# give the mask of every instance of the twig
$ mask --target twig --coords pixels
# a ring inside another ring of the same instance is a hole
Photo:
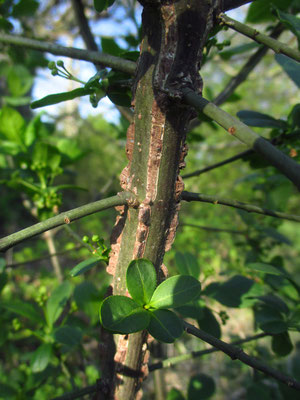
[[[123,59],[122,58],[94,51],[89,51],[81,49],[70,47],[66,47],[56,44],[50,43],[15,35],[0,33],[0,42],[13,45],[20,46],[53,54],[91,62],[96,64],[99,63],[111,68],[133,75],[135,71],[136,66],[135,62]]]
[[[247,25],[233,19],[222,13],[218,17],[222,24],[224,24],[234,30],[254,40],[259,43],[261,43],[267,46],[271,49],[276,53],[280,53],[285,55],[299,62],[300,62],[300,52],[297,50],[289,47],[284,43],[283,43],[257,31],[257,30]]]
[[[204,98],[194,92],[190,88],[185,88],[183,91],[183,100],[188,104],[193,106],[227,130],[230,134],[238,139],[252,149],[261,154],[269,163],[275,167],[295,184],[299,191],[300,189],[300,165],[279,150],[269,142],[257,134],[246,125]]]
[[[203,356],[209,354],[220,351],[220,349],[214,347],[209,349],[198,351],[194,351],[190,353],[184,354],[174,357],[173,357],[148,365],[149,372],[151,372],[159,369],[172,367],[177,364],[182,362]],[[232,342],[230,345],[237,345],[245,343],[259,339],[264,337],[271,336],[267,333],[261,333],[259,334]]]
[[[0,239],[0,251],[4,251],[17,244],[23,241],[48,230],[62,225],[71,223],[73,221],[94,213],[110,208],[112,208],[116,206],[125,205],[129,203],[133,205],[136,201],[132,193],[122,192],[117,195],[112,197],[94,202],[62,213],[56,216],[43,221],[10,235]]]
[[[254,205],[241,202],[234,200],[221,198],[217,196],[206,195],[201,193],[194,193],[183,191],[182,194],[182,200],[188,201],[197,201],[209,203],[214,204],[219,204],[241,209],[250,213],[252,212],[282,219],[285,219],[293,221],[300,222],[300,216],[296,215],[287,214],[282,212],[270,210]]]
[[[56,249],[54,240],[53,235],[53,231],[47,231],[43,233],[49,252],[50,255],[54,255],[51,257],[51,261],[53,268],[54,272],[59,283],[62,283],[63,279],[63,276],[59,259],[55,254],[56,253]]]
[[[84,396],[88,394],[91,394],[97,392],[98,388],[98,385],[96,384],[71,392],[54,398],[51,400],[71,400],[79,398]]]
[[[203,331],[184,321],[184,327],[187,333],[199,338],[217,348],[226,354],[231,357],[232,360],[237,360],[237,359],[253,368],[255,370],[261,371],[267,375],[272,377],[288,386],[297,390],[300,390],[300,383],[292,378],[268,366],[257,359],[248,355],[241,349],[218,339],[204,331]]]
[[[247,235],[247,231],[236,230],[226,229],[217,228],[204,226],[194,225],[196,224],[182,223],[184,224],[180,224],[180,226],[186,226],[201,229],[210,232],[228,233],[232,234],[245,235],[243,236]]]

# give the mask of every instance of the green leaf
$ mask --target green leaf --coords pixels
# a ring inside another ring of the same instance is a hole
[[[290,354],[293,349],[293,345],[292,343],[288,332],[283,332],[272,337],[272,348],[273,352],[279,356],[285,356],[289,354]]]
[[[7,80],[9,90],[12,96],[20,97],[26,94],[30,89],[33,83],[33,77],[29,71],[25,66],[21,65],[14,65],[9,71],[8,73]]]
[[[72,288],[71,284],[67,280],[57,287],[52,293],[46,304],[46,315],[47,321],[49,326],[52,327],[55,322],[58,318],[63,310],[71,294]]]
[[[149,260],[143,259],[132,260],[127,269],[126,276],[126,284],[129,292],[131,296],[136,302],[142,306],[149,303],[153,294],[157,284],[156,277],[156,271],[153,265]]]
[[[268,294],[270,295],[257,296],[257,300],[258,299],[262,302],[270,307],[271,307],[278,310],[283,313],[288,314],[289,314],[290,311],[288,307],[284,301],[280,298],[272,294]]]
[[[19,0],[19,2],[13,6],[12,12],[12,16],[16,18],[21,17],[27,16],[28,17],[32,17],[33,15],[37,10],[39,6],[39,2],[36,0]]]
[[[185,398],[181,392],[177,389],[175,388],[173,388],[168,392],[166,400],[185,400]]]
[[[216,389],[214,380],[209,376],[204,374],[198,374],[194,376],[193,376],[190,381],[188,387],[188,394],[187,399],[190,400],[198,400],[207,399],[211,397],[215,392]]]
[[[109,89],[107,93],[108,98],[112,101],[111,102],[117,105],[127,107],[131,107],[131,94],[130,90],[118,90],[115,88],[113,89]]]
[[[39,100],[35,101],[31,103],[31,108],[34,109],[60,103],[65,101],[72,100],[75,98],[88,95],[94,93],[94,89],[84,88],[85,87],[81,88],[78,88],[68,92],[63,92],[50,95],[47,96]]]
[[[158,309],[148,313],[152,315],[151,317],[149,325],[147,329],[150,334],[158,341],[168,343],[172,343],[183,334],[183,326],[182,322],[175,313],[169,310],[162,309]]]
[[[221,329],[220,325],[215,317],[213,313],[209,308],[205,307],[202,310],[202,318],[201,318],[197,320],[199,327],[199,328],[208,333],[219,339],[221,338]]]
[[[274,20],[274,17],[270,11],[271,10],[271,6],[275,5],[276,6],[280,9],[286,9],[289,7],[293,0],[259,0],[252,2],[248,10],[248,13],[246,18],[246,22],[256,23]]]
[[[299,127],[300,129],[300,103],[299,103],[295,105],[292,110],[288,116],[288,121],[289,123],[292,127],[293,128]]]
[[[288,327],[287,323],[285,322],[281,313],[278,309],[275,309],[266,305],[256,307],[255,312],[255,320],[259,327],[264,331],[268,333],[278,334],[287,331]]]
[[[231,47],[229,49],[219,52],[219,56],[224,60],[228,60],[233,56],[247,52],[252,49],[255,48],[259,47],[260,46],[256,43],[255,42],[251,43],[247,43],[242,45]]]
[[[66,325],[64,326],[59,328],[55,330],[54,334],[53,334],[55,341],[66,346],[66,347],[71,349],[72,348],[80,344],[82,339],[82,334],[81,330],[77,327],[73,327]]]
[[[31,364],[32,372],[36,373],[42,371],[46,368],[50,361],[52,353],[52,344],[48,343],[45,343],[38,347],[38,348],[32,355],[31,360]]]
[[[17,389],[10,385],[5,383],[1,383],[0,381],[0,387],[1,399],[10,400],[14,400],[17,398],[18,394],[18,393]]]
[[[176,252],[175,256],[175,260],[176,264],[178,270],[181,275],[190,275],[197,279],[199,278],[200,270],[200,269],[197,258],[192,254],[188,252],[183,253],[179,252]]]
[[[23,134],[25,127],[25,121],[19,112],[13,109],[8,107],[4,107],[1,111],[0,118],[0,132],[10,141],[14,142],[22,147],[24,146],[23,141]]]
[[[6,273],[7,272],[1,272],[0,275],[0,294],[7,283],[8,281],[8,277]]]
[[[98,264],[101,260],[100,258],[92,257],[89,258],[83,261],[78,264],[70,271],[70,275],[73,277],[75,277],[82,274],[86,272]]]
[[[101,299],[101,295],[93,283],[85,280],[82,283],[75,287],[74,294],[74,299],[76,303],[78,308],[86,314],[90,319],[92,323],[96,322],[98,318],[99,303],[99,299]],[[103,284],[104,286],[106,282],[104,280]]]
[[[104,10],[105,10],[113,4],[115,0],[94,0],[94,7],[96,10],[96,11],[100,13],[101,12]]]
[[[40,323],[44,324],[45,321],[40,313],[36,308],[36,307],[29,303],[24,301],[14,300],[16,301],[12,301],[0,303],[0,306],[5,308],[6,309],[23,317],[27,318],[36,323],[40,324]]]
[[[259,112],[248,110],[244,110],[237,112],[237,115],[241,121],[250,126],[258,127],[281,128],[285,128],[287,127],[287,123],[285,121],[276,119],[266,114],[261,113]]]
[[[251,269],[269,274],[276,275],[285,275],[284,272],[283,272],[274,266],[273,266],[269,264],[257,262],[258,263],[251,263],[246,265],[246,268],[250,268]]]
[[[242,306],[243,302],[243,298],[248,294],[252,287],[254,283],[254,281],[240,275],[236,275],[224,283],[217,286],[215,291],[212,296],[222,304],[228,307],[238,307]]]
[[[284,55],[280,54],[275,54],[275,59],[277,62],[283,69],[294,83],[300,88],[300,63]]]
[[[203,316],[203,309],[202,305],[203,301],[201,300],[195,300],[193,301],[188,303],[183,306],[179,307],[176,308],[176,312],[177,312],[186,318],[201,319]]]
[[[6,105],[14,107],[22,106],[30,104],[31,100],[31,97],[29,96],[16,97],[8,96],[3,96],[3,103]]]
[[[137,332],[146,329],[150,320],[150,314],[133,300],[130,297],[115,295],[106,298],[101,304],[99,313],[100,315],[100,321],[104,328],[113,332],[124,334],[127,334]]]
[[[154,292],[149,304],[148,303],[149,308],[175,308],[183,305],[189,302],[199,296],[201,289],[201,285],[198,280],[191,276],[179,275],[167,279],[158,286]]]
[[[117,44],[114,39],[110,38],[106,38],[105,37],[101,38],[101,45],[103,53],[105,53],[110,54],[115,56],[119,56],[124,50],[120,48]]]
[[[280,21],[297,36],[298,42],[298,48],[300,48],[300,18],[299,18],[295,16],[281,11],[277,8],[275,6],[275,11]]]

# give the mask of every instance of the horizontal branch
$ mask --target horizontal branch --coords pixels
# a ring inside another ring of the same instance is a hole
[[[21,242],[39,234],[59,226],[70,223],[75,220],[79,219],[88,215],[96,213],[116,206],[125,205],[129,203],[133,203],[135,199],[131,193],[126,192],[122,192],[117,195],[112,197],[94,202],[62,213],[58,215],[24,229],[20,231],[0,239],[0,251],[3,252]]]
[[[90,51],[71,47],[66,47],[56,44],[44,41],[37,40],[15,35],[0,33],[0,42],[7,44],[19,46],[26,48],[47,52],[53,54],[91,62],[95,64],[101,64],[116,70],[124,72],[133,75],[135,71],[136,66],[135,62],[123,59],[122,58],[94,51]]]
[[[182,194],[182,200],[189,201],[187,202],[193,201],[197,201],[209,203],[214,204],[219,204],[241,209],[250,213],[254,212],[260,214],[288,220],[298,222],[300,222],[300,216],[296,215],[287,214],[282,212],[266,209],[255,205],[249,204],[234,200],[221,198],[217,196],[207,195],[200,193],[194,193],[183,191]]]
[[[99,388],[99,385],[95,384],[94,385],[88,386],[84,388],[76,390],[72,392],[66,393],[60,396],[54,398],[51,400],[72,400],[76,399],[81,398],[88,394],[92,394],[97,392]]]
[[[274,378],[279,381],[296,390],[300,390],[300,383],[292,378],[268,366],[257,359],[248,355],[241,349],[216,338],[208,333],[199,329],[188,323],[184,321],[184,327],[187,333],[199,338],[217,348],[221,351],[228,355],[233,360],[239,360],[243,363],[249,366],[258,371],[260,371],[269,376]]]
[[[221,109],[201,96],[192,91],[191,89],[185,88],[183,91],[183,99],[187,104],[191,105],[226,129],[230,134],[245,144],[250,148],[261,154],[269,163],[275,167],[289,179],[294,183],[296,187],[300,190],[300,165],[292,159],[279,150],[269,142],[256,133],[246,125]]]
[[[209,232],[224,233],[234,234],[243,235],[247,235],[248,231],[244,230],[235,230],[218,228],[203,226],[192,224],[186,223],[184,223],[179,225],[184,227],[187,226],[189,227],[201,229]]]
[[[148,366],[149,372],[151,372],[158,369],[167,368],[171,367],[179,363],[196,358],[201,357],[205,355],[220,351],[220,349],[215,347],[205,350],[195,351],[166,359],[150,365]],[[259,334],[232,342],[229,344],[233,346],[238,345],[259,339],[271,335],[267,333],[261,333]]]
[[[257,30],[247,25],[233,19],[222,13],[217,17],[222,23],[234,30],[254,40],[259,43],[266,45],[276,53],[280,53],[285,55],[299,62],[300,62],[300,53],[298,50],[291,48],[284,43],[281,42],[257,31]]]

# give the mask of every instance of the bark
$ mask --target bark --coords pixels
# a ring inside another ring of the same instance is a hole
[[[178,175],[180,169],[184,167],[184,158],[187,152],[185,141],[185,130],[193,112],[189,106],[181,105],[181,89],[187,86],[201,94],[202,83],[199,73],[202,51],[208,33],[213,24],[214,13],[218,5],[218,0],[192,1],[180,0],[176,2],[170,1],[145,0],[141,2],[144,7],[142,21],[144,34],[141,49],[141,53],[137,68],[133,95],[134,119],[128,130],[126,151],[129,162],[121,174],[121,185],[123,190],[134,193],[137,197],[139,205],[135,207],[122,206],[112,234],[112,254],[107,271],[113,275],[113,294],[126,294],[126,284],[125,277],[127,266],[132,259],[146,258],[152,261],[157,270],[158,280],[162,280],[166,272],[162,263],[165,252],[171,247],[176,231],[180,197],[183,187],[182,179]],[[112,398],[121,400],[134,399],[140,384],[147,374],[146,332],[126,336],[115,335],[116,352],[112,355],[113,343],[103,345],[101,357],[103,365],[102,383],[104,392],[96,398]]]

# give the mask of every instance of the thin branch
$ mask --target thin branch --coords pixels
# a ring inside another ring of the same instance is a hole
[[[214,347],[209,349],[198,351],[194,351],[190,353],[184,354],[166,359],[162,361],[157,362],[148,366],[149,372],[151,372],[159,369],[172,367],[177,364],[185,361],[204,356],[204,355],[209,354],[220,351],[220,349]],[[229,344],[232,346],[238,345],[259,339],[264,337],[271,336],[267,333],[261,333],[256,335],[235,341]]]
[[[209,232],[224,233],[236,234],[245,236],[246,234],[247,236],[248,231],[244,230],[238,230],[224,229],[211,227],[195,225],[195,224],[184,223],[179,225],[184,227],[186,226],[201,229]]]
[[[286,219],[291,221],[300,222],[300,216],[296,215],[287,214],[282,212],[270,210],[254,205],[245,203],[235,200],[221,198],[217,196],[206,195],[201,193],[194,193],[183,191],[182,194],[182,200],[190,202],[191,201],[197,201],[209,203],[214,204],[219,204],[241,209],[250,213],[252,212],[260,214],[274,217],[282,219]]]
[[[4,252],[8,249],[23,241],[48,230],[62,225],[71,223],[73,221],[94,213],[117,206],[129,204],[135,204],[136,200],[131,193],[126,192],[122,192],[117,195],[112,197],[94,202],[62,213],[56,216],[43,221],[22,230],[0,239],[0,251]]]
[[[70,400],[77,399],[84,396],[88,394],[91,394],[97,392],[98,388],[98,385],[96,384],[94,385],[88,386],[82,389],[81,389],[71,392],[65,394],[54,398],[51,400]]]
[[[260,371],[269,376],[272,377],[288,386],[293,389],[300,390],[300,383],[292,378],[268,366],[257,359],[248,355],[241,349],[218,339],[202,330],[198,329],[192,325],[184,321],[184,327],[187,333],[199,338],[217,348],[229,356],[233,360],[239,360],[245,364],[250,366],[255,370]]]
[[[252,2],[256,0],[223,0],[223,8],[222,6],[223,11],[227,11],[236,8],[241,7],[241,6]]]
[[[276,53],[280,53],[285,55],[299,62],[300,62],[300,52],[297,50],[289,47],[284,43],[283,43],[257,31],[257,30],[247,25],[233,19],[222,13],[218,17],[221,22],[222,23],[234,30],[254,40],[259,43],[261,43],[267,46],[271,49]]]
[[[186,103],[191,105],[216,122],[228,131],[231,135],[235,137],[252,149],[261,154],[269,163],[275,167],[289,179],[294,183],[296,187],[300,190],[300,165],[279,150],[269,142],[260,136],[243,123],[204,98],[194,92],[190,88],[185,88],[183,91],[183,99]]]
[[[111,68],[117,70],[133,75],[135,71],[136,66],[135,62],[123,59],[122,58],[94,51],[89,51],[71,47],[65,47],[60,45],[38,40],[26,38],[21,36],[0,33],[0,42],[13,45],[20,46],[53,54],[72,58],[91,62],[97,64],[101,64]]]

